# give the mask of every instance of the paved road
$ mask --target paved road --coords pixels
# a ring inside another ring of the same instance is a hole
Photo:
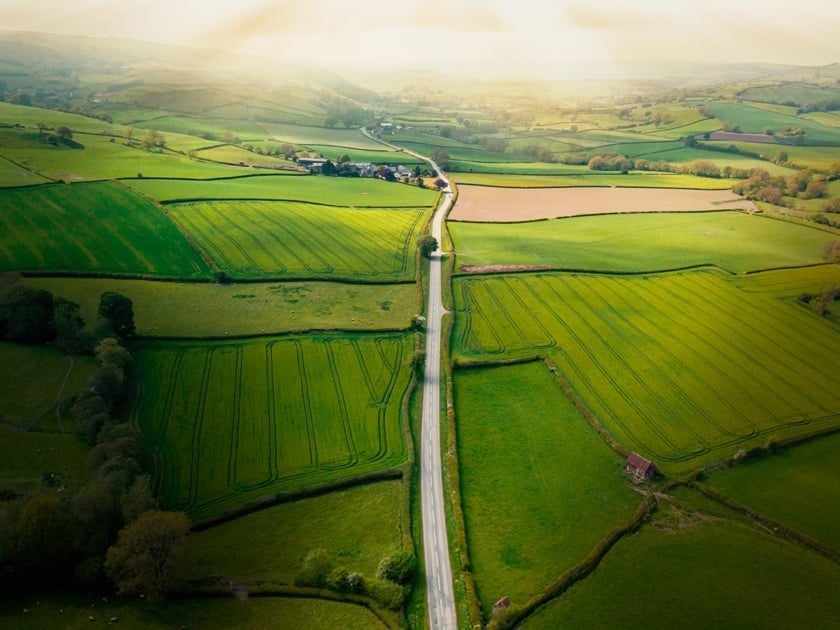
[[[441,296],[441,252],[440,247],[431,255],[429,289],[426,328],[426,350],[421,430],[420,469],[422,522],[427,594],[428,625],[431,630],[453,630],[457,628],[457,621],[446,524],[442,472],[440,421],[440,402],[441,322],[444,311]],[[439,168],[431,159],[396,146],[370,135],[363,129],[364,134],[386,145],[426,161],[447,182],[443,196],[433,218],[432,235],[440,245],[444,217],[453,203],[448,181]]]
[[[433,630],[457,628],[457,623],[445,515],[442,475],[440,420],[440,398],[441,322],[443,311],[441,296],[441,253],[439,249],[431,255],[426,331],[426,350],[421,437],[421,498],[429,627]],[[440,244],[443,218],[452,203],[451,192],[446,192],[441,203],[434,216],[432,234]]]

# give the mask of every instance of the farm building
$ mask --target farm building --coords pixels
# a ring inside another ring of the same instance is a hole
[[[647,459],[636,453],[632,452],[627,460],[625,470],[632,475],[635,479],[645,481],[653,479],[658,475],[658,471],[653,463]]]
[[[497,614],[509,608],[511,603],[509,597],[505,596],[500,599],[493,604],[492,609],[493,613]]]

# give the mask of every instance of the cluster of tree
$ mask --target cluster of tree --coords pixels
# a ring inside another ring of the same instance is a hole
[[[22,343],[39,344],[52,342],[67,354],[92,353],[97,343],[106,337],[116,335],[122,338],[130,337],[134,332],[133,306],[131,300],[117,293],[107,292],[102,294],[98,313],[99,317],[93,329],[86,328],[78,303],[62,298],[55,298],[50,291],[39,289],[20,283],[14,283],[0,294],[0,339]]]
[[[797,109],[797,115],[815,112],[827,112],[840,110],[840,99],[836,98],[816,103],[808,103],[802,106]],[[795,106],[796,104],[791,102],[790,105]]]
[[[156,130],[152,129],[144,137],[141,142],[143,148],[148,151],[157,150],[161,152],[166,145],[166,139],[163,134]],[[130,137],[129,142],[130,144]]]
[[[335,127],[340,123],[346,128],[361,127],[371,120],[373,114],[366,109],[355,106],[338,105],[329,107],[327,113],[324,124],[327,127]]]
[[[278,157],[283,157],[288,160],[294,160],[297,156],[297,149],[291,144],[285,143],[281,145],[272,144],[268,145],[264,148],[247,143],[243,143],[242,147],[249,151],[262,155]]]
[[[445,171],[450,169],[451,167],[450,157],[447,151],[441,148],[436,148],[431,152],[430,156],[433,162],[437,164],[439,168]]]
[[[324,549],[315,549],[307,553],[294,580],[295,585],[299,586],[329,589],[338,592],[362,594],[372,598],[391,610],[400,610],[406,600],[416,573],[417,563],[416,558],[412,551],[398,550],[381,559],[374,577],[367,577],[358,572],[350,572],[344,567],[337,564],[333,556]]]
[[[824,177],[816,175],[811,169],[805,169],[792,174],[786,177],[782,175],[772,176],[764,169],[757,168],[752,170],[748,178],[738,183],[733,187],[733,191],[746,196],[751,199],[767,202],[780,206],[787,206],[785,197],[795,197],[803,199],[814,199],[826,195],[827,185]]]
[[[518,149],[518,153],[532,158],[537,161],[547,163],[555,163],[557,160],[553,152],[546,147],[534,144],[530,144]]]
[[[590,170],[603,171],[612,171],[627,172],[634,168],[634,163],[627,156],[613,153],[603,153],[594,155],[588,162],[588,167]]]

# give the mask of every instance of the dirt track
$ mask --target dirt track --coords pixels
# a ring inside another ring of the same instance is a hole
[[[654,212],[686,212],[730,209],[757,210],[754,204],[727,190],[663,189],[629,188],[604,188],[582,187],[537,189],[503,188],[461,185],[459,189],[458,201],[449,216],[450,220],[485,222],[510,222],[611,213]]]

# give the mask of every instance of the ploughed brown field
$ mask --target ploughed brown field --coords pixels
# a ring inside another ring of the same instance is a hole
[[[450,220],[485,222],[512,222],[595,214],[641,212],[685,212],[736,209],[758,211],[753,203],[727,190],[668,189],[634,188],[604,188],[582,187],[536,189],[506,188],[460,185],[457,203],[449,216]]]

